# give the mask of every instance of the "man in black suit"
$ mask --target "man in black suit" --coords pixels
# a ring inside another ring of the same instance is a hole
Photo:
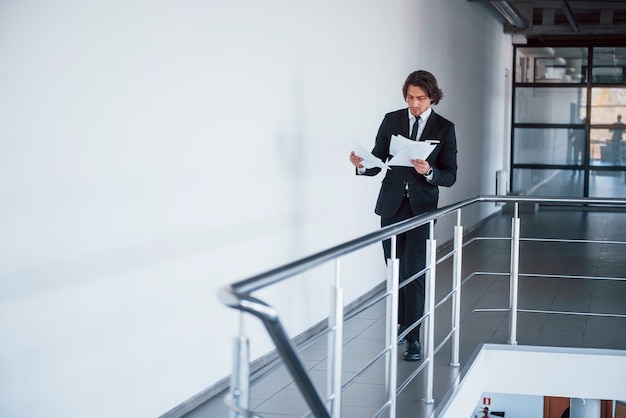
[[[438,186],[452,186],[456,180],[457,165],[456,158],[457,150],[454,124],[433,111],[431,106],[439,103],[443,96],[436,79],[430,72],[420,70],[412,73],[407,77],[402,90],[408,107],[386,114],[379,128],[372,154],[384,162],[391,160],[390,147],[392,135],[399,135],[415,140],[439,141],[432,153],[425,160],[415,159],[411,160],[412,167],[402,166],[392,166],[391,170],[386,170],[377,201],[375,211],[381,218],[382,227],[402,221],[437,208],[439,191]],[[400,260],[400,283],[406,280],[425,268],[426,242],[429,232],[429,226],[425,225],[411,231],[398,235],[396,241],[397,255]],[[400,289],[398,320],[401,332],[420,318],[424,310],[424,274]],[[416,361],[421,359],[421,349],[418,325],[406,337],[406,350],[403,358],[408,361]],[[350,161],[355,166],[357,175],[374,176],[380,172],[380,167],[366,168],[360,163],[364,160],[353,151],[350,156]],[[386,240],[383,244],[385,259],[390,259],[390,240]]]

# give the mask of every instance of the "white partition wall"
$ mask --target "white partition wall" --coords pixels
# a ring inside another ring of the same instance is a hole
[[[348,161],[352,136],[371,144],[384,113],[404,106],[400,89],[406,75],[417,68],[433,71],[446,95],[435,110],[455,122],[459,144],[459,180],[452,189],[441,191],[441,205],[475,195],[493,193],[494,172],[505,167],[507,75],[511,60],[511,40],[481,5],[457,0],[372,2],[352,1],[236,1],[38,0],[0,4],[0,304],[0,417],[153,417],[162,414],[230,374],[232,341],[239,317],[216,300],[219,287],[378,228],[373,210],[380,179],[356,178]],[[287,290],[292,297],[276,306],[281,313],[289,312],[288,329],[294,336],[319,321],[327,310],[327,283],[307,277]],[[373,287],[385,276],[382,253],[378,247],[353,262],[362,269],[344,277],[353,293],[345,295],[347,303]],[[273,347],[257,322],[247,321],[253,359],[263,355]],[[497,208],[467,214],[464,224],[476,223]]]
[[[599,400],[603,399],[614,400],[623,397],[623,389],[626,384],[626,351],[601,349],[503,345],[485,344],[474,353],[459,379],[458,384],[439,405],[434,415],[438,418],[472,416],[485,393],[496,399],[499,394],[504,394],[497,407],[502,410],[507,404],[503,401],[509,395],[538,396],[541,400],[545,396],[572,398],[572,408],[577,410],[578,417],[585,417],[591,407],[583,407],[578,400],[587,399],[595,406],[597,400],[599,417]],[[529,402],[524,402],[522,397],[508,401],[511,407],[505,415],[511,418],[525,418]]]

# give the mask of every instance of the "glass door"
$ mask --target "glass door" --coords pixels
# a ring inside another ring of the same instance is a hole
[[[626,197],[626,146],[624,136],[626,120],[626,48],[601,47],[524,47],[515,47],[515,73],[513,95],[513,113],[511,177],[512,193],[526,195],[583,197]]]

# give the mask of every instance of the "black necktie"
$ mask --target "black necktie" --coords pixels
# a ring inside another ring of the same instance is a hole
[[[417,134],[419,125],[419,121],[421,117],[418,116],[415,121],[411,132],[410,139],[415,140],[417,140]]]

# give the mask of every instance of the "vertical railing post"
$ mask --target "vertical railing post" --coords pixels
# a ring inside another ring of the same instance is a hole
[[[389,411],[389,417],[396,417],[397,366],[397,348],[398,300],[399,278],[399,261],[396,254],[396,236],[392,236],[390,245],[391,249],[390,254],[390,258],[387,262],[387,274],[386,289],[388,296],[386,300],[387,313],[386,344],[388,351],[386,365],[386,382],[387,398],[390,404]]]
[[[426,316],[425,325],[425,351],[424,355],[427,362],[426,369],[426,383],[424,389],[425,391],[423,401],[427,403],[434,403],[433,393],[434,389],[434,347],[435,291],[436,269],[436,240],[434,237],[434,221],[430,221],[430,239],[427,240],[426,251],[426,265],[425,288],[425,312]]]
[[[518,303],[518,288],[519,260],[520,230],[519,207],[517,201],[515,205],[514,216],[512,220],[511,247],[510,274],[510,296],[509,327],[509,331],[510,335],[508,340],[508,344],[513,345],[517,345],[517,325]]]
[[[250,387],[249,377],[250,373],[249,366],[249,339],[244,335],[243,324],[243,312],[240,312],[240,318],[239,335],[234,339],[233,362],[233,372],[231,376],[230,393],[232,401],[238,410],[230,410],[230,418],[243,418],[248,417],[239,411],[248,411],[250,403]]]
[[[455,367],[460,367],[460,320],[461,300],[462,278],[462,262],[463,240],[463,227],[461,224],[461,209],[457,210],[457,224],[454,229],[454,245],[453,268],[453,284],[452,307],[452,327],[453,331],[452,336],[450,366]]]
[[[335,270],[335,281],[334,285],[331,289],[331,311],[329,315],[329,326],[330,332],[328,338],[328,366],[327,383],[328,409],[329,413],[332,418],[340,418],[341,414],[341,388],[343,325],[344,320],[343,309],[343,289],[340,285],[340,259],[336,259]]]

